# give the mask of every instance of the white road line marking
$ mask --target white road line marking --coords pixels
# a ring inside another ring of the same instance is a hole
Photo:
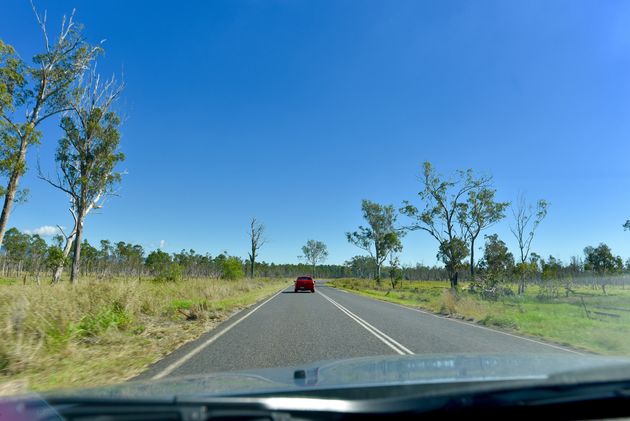
[[[405,355],[405,352],[398,348],[391,342],[387,340],[387,339],[370,328],[370,326],[364,323],[359,319],[345,309],[340,306],[335,302],[331,301],[331,303],[341,310],[345,314],[375,336],[378,339],[397,353],[401,355]]]
[[[214,342],[223,335],[229,331],[267,303],[276,297],[286,289],[286,287],[256,307],[244,316],[237,320],[233,323],[195,348],[179,359],[151,378],[153,380],[161,379],[171,373],[204,349],[206,347]]]
[[[355,314],[339,303],[331,299],[329,299],[343,311],[347,313],[351,317],[361,324],[365,325],[367,329],[375,334],[375,335],[380,336],[394,345],[405,353],[411,355],[415,353],[401,344],[388,335]]]
[[[413,352],[398,342],[352,312],[343,306],[327,296],[320,291],[319,294],[334,305],[361,326],[397,353],[401,355],[413,355]]]
[[[515,338],[560,350],[579,355],[586,355],[586,354],[560,346],[517,335],[483,326],[476,324],[442,316],[432,313],[428,311],[406,306],[401,304],[395,303],[374,298],[373,299],[380,302],[393,305],[405,309],[417,312],[443,320],[460,323],[472,327],[489,331],[495,333],[506,335]],[[369,297],[364,297],[358,294],[353,295],[369,299]]]

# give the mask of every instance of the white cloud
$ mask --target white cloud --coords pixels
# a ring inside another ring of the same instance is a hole
[[[24,232],[28,234],[37,234],[43,237],[48,237],[56,235],[60,233],[59,227],[46,225],[32,230],[25,230]]]
[[[166,243],[165,240],[160,240],[159,247],[157,248],[162,249],[163,249]]]

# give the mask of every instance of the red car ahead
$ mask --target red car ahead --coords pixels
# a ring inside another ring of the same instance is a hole
[[[308,290],[312,292],[313,294],[315,291],[315,282],[312,277],[308,276],[302,276],[297,278],[295,282],[295,287],[294,292],[297,292],[296,293],[301,290]]]

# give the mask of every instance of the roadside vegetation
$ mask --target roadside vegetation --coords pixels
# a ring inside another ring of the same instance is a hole
[[[602,295],[599,285],[585,284],[573,285],[571,294],[548,294],[548,285],[532,284],[523,294],[505,293],[499,296],[490,297],[474,291],[473,285],[467,282],[462,283],[460,291],[454,292],[446,281],[402,281],[394,288],[386,284],[378,284],[375,280],[346,278],[334,280],[329,285],[373,298],[421,309],[437,314],[480,324],[486,326],[544,340],[579,350],[609,355],[630,355],[630,278],[608,279],[607,295]],[[518,282],[503,284],[506,290],[517,291]]]
[[[184,281],[135,280],[114,278],[103,282],[90,277],[74,287],[68,281],[46,288],[32,283],[25,285],[18,279],[2,279],[0,302],[0,393],[11,393],[119,383],[138,374],[151,364],[186,342],[196,338],[236,311],[252,304],[288,285],[288,280],[277,279],[228,281],[220,279],[197,278]]]
[[[424,162],[421,168],[418,202],[404,201],[397,214],[393,205],[381,205],[364,199],[361,208],[366,225],[346,234],[350,243],[367,252],[368,256],[355,256],[349,263],[362,279],[337,279],[332,285],[376,298],[422,308],[432,312],[530,335],[593,352],[617,355],[630,355],[630,289],[626,290],[630,272],[630,258],[624,262],[606,243],[584,246],[583,255],[573,255],[567,264],[552,255],[544,257],[534,251],[534,241],[550,209],[550,203],[542,198],[530,203],[522,194],[513,203],[497,200],[492,176],[476,173],[471,169],[461,170],[450,176],[440,175],[430,162]],[[443,267],[405,267],[400,265],[398,255],[402,249],[401,237],[418,230],[436,240],[436,257]],[[509,209],[509,226],[517,252],[512,253],[504,240],[495,233],[485,233],[491,228],[505,219]],[[475,249],[482,250],[482,258],[475,259]],[[622,226],[630,230],[630,220]],[[405,220],[399,223],[398,216],[406,216]]]

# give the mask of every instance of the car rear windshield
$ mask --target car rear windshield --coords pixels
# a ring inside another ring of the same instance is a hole
[[[312,280],[312,278],[310,277],[299,277],[298,280]]]

